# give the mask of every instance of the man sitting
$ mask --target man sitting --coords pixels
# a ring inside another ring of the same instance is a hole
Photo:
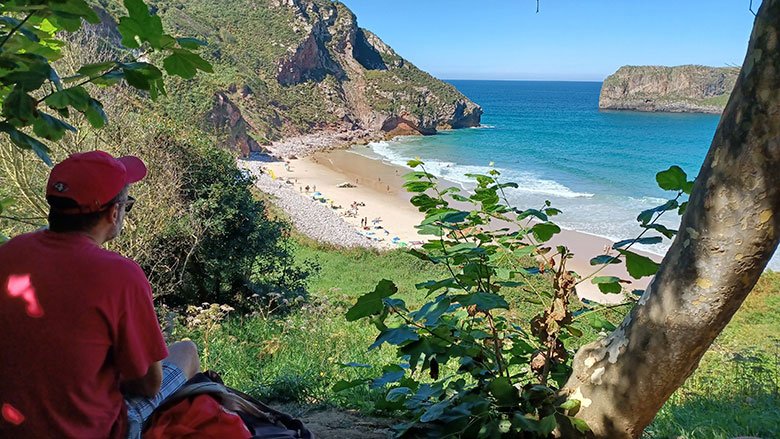
[[[136,262],[102,248],[103,244],[119,236],[125,217],[136,201],[128,195],[128,186],[143,179],[147,171],[141,159],[131,156],[115,158],[101,150],[72,155],[52,169],[46,190],[49,207],[49,229],[18,236],[0,247],[0,437],[52,437],[101,438],[140,437],[142,424],[163,399],[174,392],[199,370],[198,351],[192,342],[179,342],[166,347],[154,309],[150,284]]]

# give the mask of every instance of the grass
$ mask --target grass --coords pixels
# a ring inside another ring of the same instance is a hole
[[[420,282],[445,276],[444,269],[421,261],[401,251],[380,253],[364,249],[338,250],[295,237],[297,260],[319,265],[319,272],[309,282],[310,297],[306,305],[285,315],[258,315],[230,318],[205,330],[202,326],[196,329],[179,328],[179,334],[193,338],[208,355],[203,358],[204,366],[220,371],[227,383],[266,400],[358,409],[370,413],[378,394],[363,386],[335,394],[331,389],[336,381],[379,376],[382,365],[392,362],[396,355],[388,347],[367,351],[377,334],[376,328],[363,321],[347,322],[343,315],[360,295],[372,290],[380,279],[392,279],[399,288],[398,296],[412,306],[419,306],[426,298],[413,286]],[[778,386],[780,375],[780,274],[768,273],[763,276],[754,291],[702,360],[699,368],[669,400],[645,433],[646,438],[730,438],[737,436],[779,437],[780,401]],[[506,294],[514,310],[510,315],[514,321],[526,323],[541,306],[525,301],[527,294],[511,289]],[[599,334],[587,325],[581,325],[585,335],[578,344],[594,339]],[[606,317],[613,322],[620,320],[621,310],[616,310]],[[369,367],[344,367],[351,362],[364,364]]]
[[[733,438],[739,436],[752,436],[764,438],[780,437],[780,273],[765,273],[740,309],[703,358],[699,367],[680,389],[674,394],[645,431],[645,436],[649,438]]]

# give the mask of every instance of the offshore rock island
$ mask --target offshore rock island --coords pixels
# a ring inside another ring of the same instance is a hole
[[[724,109],[739,73],[739,67],[712,67],[693,65],[684,65],[675,67],[655,66],[623,66],[613,74],[607,77],[603,83],[599,99],[599,109],[629,110],[655,112],[687,112],[720,114]]]
[[[193,102],[212,102],[209,108],[199,107],[205,128],[224,135],[225,143],[247,156],[252,152],[275,151],[271,143],[300,139],[307,145],[320,144],[333,147],[400,135],[435,134],[438,130],[479,126],[482,109],[452,86],[422,71],[400,56],[373,33],[358,26],[356,17],[343,3],[326,0],[228,0],[217,5],[205,0],[160,1],[158,13],[166,25],[183,34],[195,35],[208,42],[203,54],[214,64],[215,75],[205,77],[196,84],[183,83],[180,90]],[[310,147],[299,153],[312,152]]]

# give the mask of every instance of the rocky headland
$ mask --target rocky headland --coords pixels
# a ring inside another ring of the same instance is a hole
[[[693,65],[671,67],[659,66],[623,66],[604,80],[599,99],[599,109],[628,110],[658,112],[691,112],[720,114],[724,109],[739,73],[739,67],[712,67]]]
[[[177,84],[181,105],[195,106],[203,117],[202,127],[221,136],[220,142],[246,156],[253,152],[281,152],[284,157],[304,155],[313,151],[399,135],[434,134],[440,130],[479,126],[482,109],[449,84],[435,78],[411,64],[369,30],[359,27],[356,16],[342,3],[328,0],[227,0],[216,3],[205,0],[160,0],[158,12],[166,25],[184,34],[197,36],[208,42],[203,55],[214,65],[215,75],[203,75],[194,81]]]

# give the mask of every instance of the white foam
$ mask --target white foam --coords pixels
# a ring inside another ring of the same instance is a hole
[[[553,180],[541,178],[532,173],[511,171],[499,168],[494,168],[502,174],[501,180],[507,182],[514,182],[518,184],[519,188],[507,190],[511,192],[519,192],[565,198],[588,198],[593,197],[593,193],[583,193],[574,191],[562,184]],[[475,180],[466,174],[486,174],[493,168],[486,166],[468,165],[447,161],[430,159],[424,160],[426,170],[432,174],[462,185],[473,185]],[[399,143],[404,141],[395,139],[389,142],[385,141],[373,142],[369,144],[373,152],[394,164],[405,166],[410,157],[406,157],[393,147],[392,143]]]

